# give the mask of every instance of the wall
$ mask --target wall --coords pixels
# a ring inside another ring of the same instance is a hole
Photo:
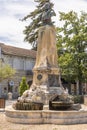
[[[19,85],[23,76],[26,76],[27,82],[32,81],[33,75],[27,75],[26,72],[28,70],[32,70],[35,63],[35,59],[30,58],[26,57],[22,57],[21,55],[21,57],[17,56],[7,55],[2,55],[2,56],[4,63],[9,64],[12,68],[16,69],[16,74],[12,77],[5,80],[1,82],[0,93],[0,97],[8,98],[9,86],[10,81],[13,81],[14,82],[14,86],[12,86],[12,88],[13,98],[17,98],[19,95],[18,91]]]

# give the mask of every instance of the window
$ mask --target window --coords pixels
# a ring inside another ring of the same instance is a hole
[[[4,88],[4,93],[8,92],[7,91],[7,88],[5,86]]]
[[[17,69],[18,70],[24,70],[24,60],[21,58],[17,58],[17,56],[14,60],[13,68]]]
[[[22,59],[20,59],[20,70],[24,70],[24,60]]]
[[[26,63],[25,70],[32,70],[34,66],[35,62],[32,60],[26,60]]]
[[[13,57],[9,57],[8,59],[8,63],[12,68],[13,66]]]

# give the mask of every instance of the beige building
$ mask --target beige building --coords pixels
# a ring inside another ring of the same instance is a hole
[[[24,49],[11,46],[10,46],[0,43],[0,58],[2,61],[3,62],[10,65],[10,66],[16,70],[16,72],[15,76],[12,77],[2,81],[0,84],[0,97],[4,97],[7,98],[8,96],[8,92],[11,91],[12,91],[13,98],[17,98],[19,94],[18,93],[18,88],[20,83],[23,76],[26,76],[27,82],[30,85],[32,81],[32,78],[33,74],[32,70],[34,66],[36,57],[36,51],[32,50]]]

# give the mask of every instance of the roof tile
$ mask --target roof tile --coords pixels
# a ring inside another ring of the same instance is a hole
[[[0,46],[3,54],[14,55],[18,56],[22,56],[27,57],[36,58],[36,51],[32,50],[26,49],[15,47],[8,45],[6,45],[2,43],[0,43]]]

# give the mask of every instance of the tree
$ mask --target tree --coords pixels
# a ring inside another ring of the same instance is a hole
[[[0,82],[5,79],[10,77],[14,75],[16,71],[12,68],[11,69],[10,65],[6,64],[1,61],[0,62]]]
[[[70,80],[78,81],[79,83],[79,93],[81,96],[82,92],[82,83],[86,81],[87,81],[87,13],[83,12],[81,12],[79,16],[76,12],[71,11],[68,13],[60,12],[60,21],[63,21],[63,23],[62,27],[58,27],[57,30],[57,44],[59,59],[59,63],[62,73],[62,75],[65,79]]]
[[[42,23],[41,19],[44,8],[44,4],[47,2],[49,2],[52,10],[54,9],[52,9],[53,7],[53,3],[50,2],[50,0],[33,0],[39,4],[35,7],[38,7],[32,12],[28,15],[23,18],[23,20],[26,20],[30,18],[31,19],[31,23],[27,26],[26,26],[24,31],[23,31],[25,35],[25,39],[24,40],[30,43],[35,50],[37,46],[37,41],[36,43],[38,35],[38,31],[39,27],[43,24]]]
[[[27,90],[29,88],[27,83],[26,82],[26,78],[24,77],[22,77],[22,80],[20,84],[19,89],[19,91],[21,97],[25,90]]]

